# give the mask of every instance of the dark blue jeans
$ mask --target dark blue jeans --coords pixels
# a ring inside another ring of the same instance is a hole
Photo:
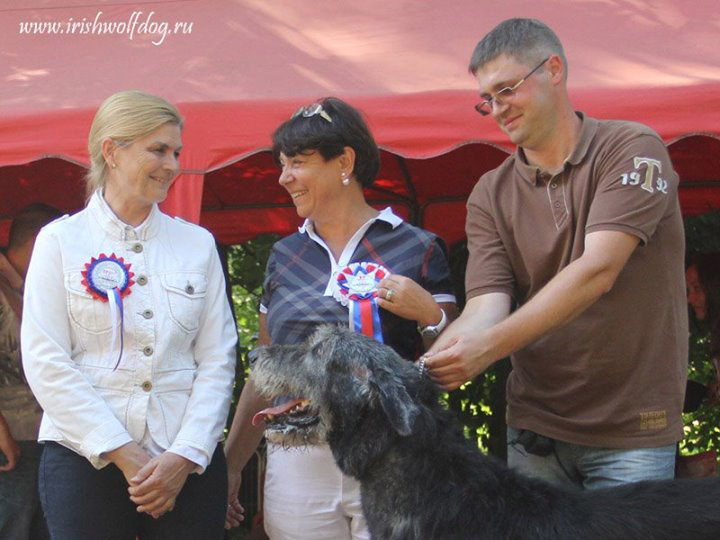
[[[49,538],[38,496],[38,466],[42,450],[42,446],[35,441],[19,441],[21,456],[15,468],[7,472],[0,472],[0,540],[44,540]],[[0,462],[6,463],[5,456],[0,453]]]
[[[177,499],[174,510],[156,519],[146,514],[137,512],[134,504],[129,500],[128,485],[121,471],[113,463],[97,471],[84,457],[56,443],[47,442],[40,462],[39,479],[40,497],[52,539],[59,540],[95,539],[102,540],[176,540],[222,540],[224,536],[224,524],[227,502],[227,470],[222,448],[218,445],[210,464],[202,475],[190,474]]]

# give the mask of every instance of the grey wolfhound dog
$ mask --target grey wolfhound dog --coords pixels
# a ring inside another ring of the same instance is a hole
[[[360,480],[362,505],[373,540],[549,539],[583,540],[668,539],[720,539],[720,479],[649,481],[596,491],[569,491],[516,474],[501,463],[480,453],[472,441],[467,440],[454,416],[439,404],[437,387],[411,363],[404,360],[386,346],[335,326],[322,326],[304,345],[262,347],[251,354],[255,384],[267,397],[296,396],[300,398],[258,413],[256,421],[265,420],[269,440],[288,445],[303,445],[327,440],[340,470]]]

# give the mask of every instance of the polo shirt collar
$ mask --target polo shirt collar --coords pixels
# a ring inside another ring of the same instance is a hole
[[[358,245],[371,225],[377,221],[382,221],[388,223],[394,229],[403,222],[402,218],[394,214],[391,208],[387,207],[376,216],[370,219],[359,228],[350,239],[340,255],[339,259],[336,261],[329,248],[321,237],[315,232],[313,222],[307,218],[299,230],[300,233],[305,233],[325,250],[331,263],[331,267],[330,276],[324,292],[324,296],[333,296],[333,284],[335,280],[336,273],[342,268],[348,265]]]
[[[367,221],[363,227],[367,227],[376,221],[384,221],[391,225],[393,229],[400,225],[404,220],[393,212],[391,207],[386,207],[385,209],[381,210],[377,216]],[[302,225],[298,229],[300,233],[307,233],[311,238],[315,239],[317,235],[315,231],[313,222],[309,219],[306,219]]]
[[[580,163],[586,155],[597,130],[598,122],[596,119],[585,116],[583,112],[575,111],[581,121],[581,129],[578,141],[576,145],[568,157],[563,163],[563,170],[566,164],[575,165]],[[527,181],[536,186],[540,175],[547,172],[534,165],[528,163],[522,147],[518,147],[514,157],[515,161],[515,169],[518,174]]]
[[[101,190],[97,190],[92,196],[88,203],[87,207],[94,219],[105,232],[112,237],[122,241],[135,240],[147,240],[155,236],[160,228],[161,214],[157,204],[153,204],[152,208],[147,218],[138,227],[133,227],[125,223],[117,217],[105,200]]]

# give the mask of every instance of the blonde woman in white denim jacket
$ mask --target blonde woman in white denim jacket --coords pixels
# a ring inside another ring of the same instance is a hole
[[[182,120],[174,107],[160,98],[137,92],[122,92],[109,97],[98,111],[88,140],[92,164],[89,189],[95,189],[85,210],[47,225],[37,238],[27,278],[21,340],[27,378],[44,412],[39,439],[46,442],[40,473],[41,500],[53,538],[72,540],[79,538],[222,538],[226,503],[226,468],[218,442],[222,439],[234,378],[236,333],[226,295],[224,278],[212,236],[200,227],[166,216],[158,209],[179,169]],[[122,327],[118,308],[111,310],[112,292],[107,291],[110,301],[98,295],[102,275],[92,261],[103,258],[122,300]]]

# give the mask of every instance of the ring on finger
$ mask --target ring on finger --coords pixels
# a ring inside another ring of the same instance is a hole
[[[426,363],[427,358],[424,354],[423,356],[421,356],[418,363],[417,364],[418,370],[421,376],[426,374],[427,370]]]
[[[395,293],[392,289],[387,289],[387,292],[385,297],[388,301],[392,302],[392,299]]]

